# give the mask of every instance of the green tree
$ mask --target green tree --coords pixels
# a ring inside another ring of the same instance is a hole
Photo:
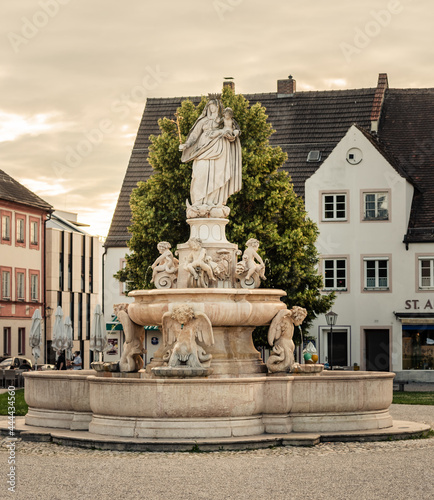
[[[240,126],[243,164],[243,186],[241,191],[230,198],[227,203],[231,209],[230,222],[227,227],[227,239],[242,248],[250,237],[258,238],[261,244],[259,251],[265,260],[267,280],[262,286],[286,290],[287,296],[283,299],[290,309],[294,304],[304,307],[309,311],[303,327],[306,330],[314,317],[329,310],[334,299],[334,295],[321,295],[322,279],[317,272],[318,255],[315,246],[318,230],[314,222],[307,217],[302,198],[295,194],[289,175],[281,169],[287,157],[280,147],[272,147],[269,143],[269,138],[274,131],[268,122],[264,107],[257,103],[253,106],[241,95],[235,95],[231,89],[224,87],[222,97],[224,107],[231,107]],[[140,182],[131,195],[132,225],[128,228],[132,235],[129,245],[131,253],[127,258],[126,268],[115,276],[122,281],[129,281],[129,289],[139,289],[152,288],[150,266],[158,256],[157,245],[158,241],[169,241],[174,249],[180,243],[186,242],[189,237],[189,227],[186,222],[185,210],[191,179],[191,164],[181,164],[181,154],[178,149],[180,143],[177,124],[174,120],[164,118],[159,120],[160,136],[151,136],[149,160],[155,174],[146,182]],[[187,100],[183,102],[177,112],[182,143],[208,100],[203,97],[198,106]],[[264,329],[256,334],[256,345],[265,345]]]

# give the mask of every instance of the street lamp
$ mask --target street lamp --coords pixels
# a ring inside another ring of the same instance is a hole
[[[330,357],[329,362],[331,370],[333,367],[333,326],[335,326],[337,320],[338,314],[330,310],[325,316],[327,324],[330,328]]]

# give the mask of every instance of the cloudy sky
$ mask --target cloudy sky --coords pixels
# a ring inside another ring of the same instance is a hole
[[[147,97],[200,95],[220,91],[224,76],[235,77],[237,93],[275,92],[277,80],[292,74],[297,79],[297,90],[315,90],[375,87],[379,72],[388,72],[390,87],[434,87],[434,3],[430,0],[303,0],[157,0],[2,0],[0,7],[0,168],[38,194],[56,208],[78,213],[80,221],[91,224],[91,233],[106,236]]]

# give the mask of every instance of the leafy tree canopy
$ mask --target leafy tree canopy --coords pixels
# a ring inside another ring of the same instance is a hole
[[[302,198],[295,194],[289,175],[281,169],[287,157],[280,147],[274,147],[269,144],[269,138],[274,131],[268,122],[265,108],[258,103],[252,106],[242,95],[235,95],[231,89],[224,87],[222,97],[223,106],[233,108],[235,120],[240,124],[243,168],[243,186],[241,191],[229,198],[228,205],[231,209],[227,231],[227,239],[243,250],[248,239],[254,237],[260,241],[260,252],[266,264],[267,281],[263,282],[262,287],[284,289],[288,295],[283,299],[290,309],[294,305],[305,307],[309,314],[302,327],[306,330],[314,317],[329,310],[335,295],[321,295],[322,279],[317,272],[318,255],[315,246],[318,230],[316,224],[307,217]],[[127,257],[126,268],[115,275],[121,281],[129,281],[129,290],[152,288],[150,266],[158,256],[157,244],[161,241],[169,241],[174,249],[189,239],[189,228],[185,216],[186,201],[189,197],[192,163],[182,164],[179,150],[180,134],[182,143],[207,102],[203,97],[198,107],[188,100],[183,101],[177,112],[179,131],[176,121],[166,118],[159,120],[160,135],[151,137],[149,161],[155,171],[148,181],[139,183],[131,195],[132,225],[128,228],[132,235],[129,245],[131,252]],[[264,331],[255,337],[258,345],[266,345]]]

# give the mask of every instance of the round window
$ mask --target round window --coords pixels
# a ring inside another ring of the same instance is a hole
[[[363,156],[361,150],[357,148],[351,148],[347,153],[346,158],[347,162],[353,165],[359,164],[362,160]]]

